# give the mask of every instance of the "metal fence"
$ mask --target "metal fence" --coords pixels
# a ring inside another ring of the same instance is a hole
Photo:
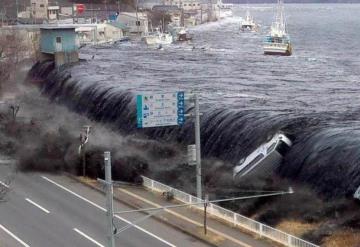
[[[259,235],[261,237],[267,238],[282,244],[285,246],[296,247],[319,247],[316,245],[279,230],[263,224],[254,220],[229,210],[212,203],[209,203],[208,209],[208,213],[212,216],[217,217],[235,226],[247,229],[249,231]],[[167,192],[171,191],[175,199],[182,202],[186,203],[190,203],[203,202],[203,200],[194,196],[161,183],[146,177],[142,176],[143,182],[144,187],[151,189],[152,191],[163,192]],[[199,204],[191,206],[203,210],[203,205]]]

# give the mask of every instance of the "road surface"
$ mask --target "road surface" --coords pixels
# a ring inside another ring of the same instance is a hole
[[[65,176],[57,176],[39,173],[17,173],[12,182],[8,185],[10,190],[4,201],[0,203],[0,247],[6,247],[18,246],[55,247],[74,246],[79,247],[106,246],[105,196]],[[116,236],[116,246],[136,247],[147,246],[163,247],[168,246],[188,246],[203,247],[208,245],[151,218],[125,231]],[[114,218],[114,223],[118,229],[126,226],[128,221],[133,221],[144,216],[143,214],[132,214]],[[10,166],[0,165],[0,187],[6,184],[6,177],[9,173]],[[114,200],[114,211],[128,210],[128,207]]]

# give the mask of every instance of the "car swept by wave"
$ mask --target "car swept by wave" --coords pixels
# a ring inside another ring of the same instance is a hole
[[[234,179],[238,179],[244,176],[257,176],[271,174],[280,164],[284,155],[286,154],[292,145],[291,141],[288,137],[281,133],[277,133],[267,142],[261,145],[249,155],[241,160],[238,165],[234,167],[233,174]]]
[[[353,196],[354,196],[355,199],[359,199],[360,201],[360,185],[356,191]]]

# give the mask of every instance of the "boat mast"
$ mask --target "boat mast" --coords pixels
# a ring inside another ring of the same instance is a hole
[[[282,34],[285,34],[286,32],[286,25],[284,13],[284,1],[282,0],[278,0],[278,4],[277,17],[277,21],[279,26],[278,27]]]
[[[275,18],[275,22],[273,22],[271,29],[273,33],[277,36],[277,35],[281,36],[285,34],[286,33],[286,29],[285,22],[284,13],[283,0],[277,0],[277,9]]]

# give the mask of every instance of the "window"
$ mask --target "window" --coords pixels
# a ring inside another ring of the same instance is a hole
[[[44,8],[44,4],[40,4],[40,7],[43,8]]]
[[[259,155],[254,158],[256,159],[254,159],[240,171],[243,174],[247,172],[253,168],[255,166],[256,166],[259,161],[264,158],[264,155],[263,154],[259,154]]]
[[[56,37],[56,43],[61,43],[61,37]]]
[[[268,154],[273,151],[277,143],[275,142],[272,144],[271,145],[267,150],[267,154]]]

